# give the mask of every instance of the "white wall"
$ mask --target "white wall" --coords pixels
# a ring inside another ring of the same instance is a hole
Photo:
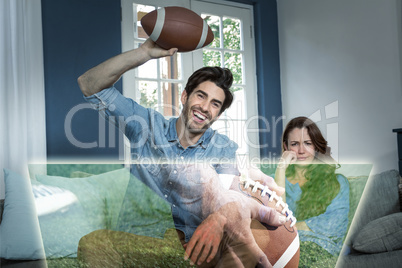
[[[283,113],[287,120],[300,115],[311,116],[317,120],[320,128],[327,135],[335,157],[342,163],[372,163],[374,168],[373,172],[379,172],[390,169],[398,169],[396,134],[391,129],[402,128],[402,94],[401,17],[402,9],[400,0],[278,0],[278,15]],[[321,114],[321,120],[316,116]]]

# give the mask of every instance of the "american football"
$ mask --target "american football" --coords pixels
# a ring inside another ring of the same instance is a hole
[[[277,196],[275,192],[268,189],[268,187],[261,184],[257,181],[247,178],[240,178],[238,177],[234,179],[230,189],[238,191],[266,206],[274,208],[287,217],[287,222],[283,225],[279,227],[275,227],[264,224],[256,220],[252,220],[251,227],[253,235],[258,245],[267,256],[273,267],[298,267],[300,254],[300,247],[299,238],[295,224],[296,220],[292,212],[288,209],[287,204],[283,202],[281,197]]]
[[[144,30],[155,43],[164,49],[177,48],[179,52],[186,52],[195,50],[206,46],[212,42],[214,38],[213,32],[205,21],[196,13],[186,8],[172,6],[155,10],[147,14],[141,19],[141,23]]]

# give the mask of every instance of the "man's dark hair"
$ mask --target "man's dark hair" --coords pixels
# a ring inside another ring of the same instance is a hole
[[[197,86],[202,83],[206,81],[210,81],[214,83],[223,90],[225,95],[225,99],[220,110],[219,114],[223,113],[227,108],[229,108],[232,103],[233,99],[233,94],[230,90],[233,80],[233,76],[230,70],[226,68],[216,67],[204,67],[194,72],[194,73],[190,76],[186,85],[185,90],[187,94],[187,99]]]

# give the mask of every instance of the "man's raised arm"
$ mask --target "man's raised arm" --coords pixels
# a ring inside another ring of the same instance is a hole
[[[82,92],[85,96],[89,96],[99,92],[104,89],[110,87],[119,80],[122,75],[129,70],[137,67],[152,59],[168,56],[172,56],[177,50],[175,47],[169,50],[165,50],[156,45],[150,38],[146,42],[136,49],[128,51],[111,58],[100,64],[90,69],[78,78],[78,83]]]

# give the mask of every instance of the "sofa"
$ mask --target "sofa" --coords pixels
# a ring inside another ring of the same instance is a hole
[[[337,262],[336,267],[342,268],[347,267],[374,267],[385,267],[389,268],[396,267],[402,267],[402,215],[401,208],[402,182],[398,171],[394,170],[390,170],[370,177],[368,181],[362,196],[343,246],[341,254]]]

